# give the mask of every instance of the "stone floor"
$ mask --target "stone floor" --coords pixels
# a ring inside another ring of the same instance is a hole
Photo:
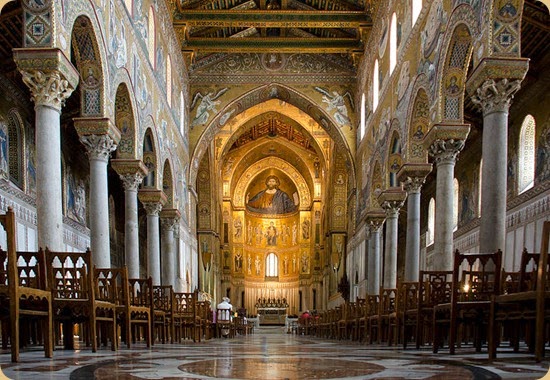
[[[443,380],[492,379],[541,379],[548,371],[550,362],[535,363],[532,356],[524,353],[502,353],[494,363],[487,363],[487,354],[473,354],[471,348],[462,348],[452,357],[442,352],[434,355],[428,347],[420,350],[392,348],[374,345],[369,346],[347,341],[328,341],[313,337],[288,334],[281,327],[264,327],[256,330],[255,334],[228,339],[216,339],[198,343],[189,342],[181,345],[158,344],[150,351],[138,345],[130,350],[124,349],[114,352],[103,349],[94,354],[88,349],[77,351],[55,350],[53,360],[45,359],[42,351],[22,352],[20,363],[12,364],[8,352],[0,353],[0,368],[9,379],[75,379],[122,380],[145,379],[267,379],[271,380],[300,379],[439,379]]]

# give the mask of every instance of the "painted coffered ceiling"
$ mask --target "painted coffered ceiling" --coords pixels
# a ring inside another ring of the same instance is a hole
[[[183,53],[193,63],[209,55],[223,53],[288,53],[345,55],[354,63],[364,53],[364,44],[372,26],[372,15],[375,0],[192,0],[188,1],[171,0],[174,27],[179,37]]]

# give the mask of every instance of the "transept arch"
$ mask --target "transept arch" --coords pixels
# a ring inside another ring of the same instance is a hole
[[[306,128],[312,129],[317,128],[325,131],[332,140],[336,149],[345,153],[347,162],[354,168],[354,162],[352,154],[355,148],[355,144],[347,141],[337,125],[333,122],[331,117],[315,102],[293,89],[280,84],[269,84],[257,88],[235,99],[223,108],[206,127],[196,142],[192,158],[193,163],[190,170],[190,183],[194,183],[196,179],[198,166],[201,158],[205,153],[209,145],[208,142],[213,141],[216,135],[224,132],[230,135],[254,113],[259,114],[258,105],[270,106],[275,110],[280,110],[290,106],[302,112],[301,117],[306,116],[309,120]],[[355,170],[350,170],[352,176]],[[267,109],[263,108],[263,113]]]

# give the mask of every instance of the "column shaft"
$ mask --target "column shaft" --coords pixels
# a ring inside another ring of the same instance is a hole
[[[60,135],[60,110],[44,105],[36,105],[35,109],[36,117],[36,160],[37,211],[38,241],[39,247],[48,248],[52,250],[64,250],[63,240],[62,193]]]
[[[371,235],[369,243],[369,268],[368,295],[378,295],[380,286],[380,233],[379,228],[371,228]]]
[[[454,190],[453,185],[455,160],[442,162],[437,164],[436,195],[435,225],[434,242],[434,246],[435,256],[433,264],[435,270],[452,270],[453,246],[453,206]]]
[[[108,188],[107,179],[107,161],[99,158],[90,159],[90,222],[91,242],[92,260],[94,265],[101,268],[111,268],[110,251],[109,222]]]
[[[126,189],[125,192],[125,261],[128,268],[128,272],[129,278],[140,278],[139,247],[139,236],[138,213],[138,208],[137,189]]]
[[[404,280],[407,281],[418,281],[419,269],[420,245],[420,191],[409,191],[407,201],[407,219],[405,267]]]
[[[175,258],[174,233],[174,224],[173,220],[162,218],[162,240],[161,244],[162,248],[162,284],[175,286],[175,270],[176,262]]]
[[[159,218],[158,214],[148,213],[147,218],[147,230],[148,252],[148,271],[153,281],[153,285],[161,285],[160,259]]]
[[[386,222],[385,250],[384,261],[384,272],[383,287],[389,289],[397,287],[397,251],[398,229],[398,211],[392,211],[387,213]]]

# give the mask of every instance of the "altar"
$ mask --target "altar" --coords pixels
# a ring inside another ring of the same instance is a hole
[[[287,312],[287,308],[267,307],[261,307],[257,308],[259,320],[261,326],[268,325],[285,325],[285,323]]]

